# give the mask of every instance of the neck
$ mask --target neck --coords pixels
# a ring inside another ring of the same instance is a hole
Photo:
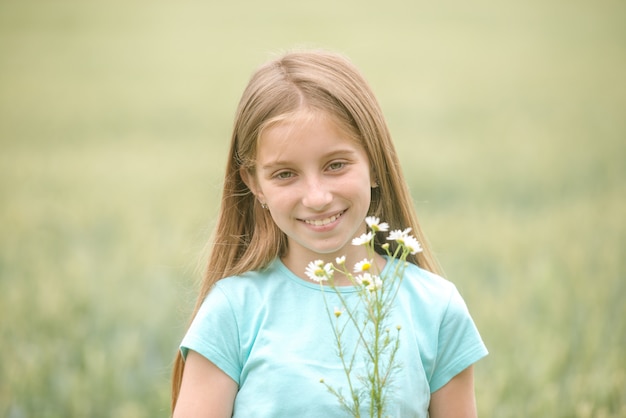
[[[305,269],[311,261],[321,260],[325,263],[331,263],[340,269],[341,267],[337,266],[336,260],[337,256],[326,254],[318,254],[310,259],[306,259],[294,256],[290,251],[280,259],[284,265],[297,276],[305,281],[312,282],[305,274]],[[373,256],[368,256],[366,249],[362,247],[352,255],[346,255],[345,267],[351,274],[355,264],[365,259],[371,259],[374,266],[372,269],[373,272],[381,272],[386,263],[386,259],[376,252]],[[349,277],[341,272],[335,271],[334,276],[334,282],[336,286],[349,286],[353,284]]]

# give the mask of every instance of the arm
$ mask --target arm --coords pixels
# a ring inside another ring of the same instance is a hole
[[[445,385],[431,395],[429,414],[430,418],[476,418],[477,416],[474,388],[473,366],[470,366],[455,376]]]
[[[173,418],[228,418],[232,416],[234,400],[238,389],[238,384],[211,362],[200,354],[190,350],[186,358],[179,397],[173,414]]]

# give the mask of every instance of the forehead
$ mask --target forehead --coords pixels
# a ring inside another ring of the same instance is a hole
[[[261,164],[281,160],[289,155],[298,155],[302,157],[313,157],[317,154],[317,150],[330,152],[335,149],[352,149],[360,153],[366,153],[360,141],[342,122],[325,112],[315,111],[300,111],[273,121],[264,128],[258,139],[256,161]],[[314,154],[305,154],[312,151]]]
[[[322,123],[343,137],[355,141],[357,144],[362,145],[358,134],[344,121],[326,111],[306,108],[288,114],[282,115],[267,122],[261,129],[258,138],[258,144],[268,135],[273,137],[280,136],[287,138],[294,135],[298,131],[314,129]]]

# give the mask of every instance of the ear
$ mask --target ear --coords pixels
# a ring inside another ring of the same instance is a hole
[[[377,176],[374,173],[372,169],[372,173],[370,175],[371,189],[379,187]]]
[[[378,181],[378,177],[374,168],[372,164],[370,167],[370,184],[372,189],[376,188],[379,186]]]
[[[259,187],[255,174],[248,169],[242,167],[239,171],[240,176],[246,185],[261,203],[264,203],[265,201],[264,197]]]

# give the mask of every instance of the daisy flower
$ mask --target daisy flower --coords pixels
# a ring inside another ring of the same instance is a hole
[[[374,216],[369,216],[365,218],[365,221],[368,226],[373,232],[383,231],[388,231],[389,227],[388,223],[383,222],[381,223],[379,218]]]
[[[403,231],[399,230],[395,230],[390,232],[387,238],[387,240],[391,241],[395,241],[399,243],[400,244],[404,244],[405,239],[409,236],[409,232],[411,232],[411,228],[407,228]]]
[[[356,283],[367,288],[373,281],[373,276],[369,273],[365,273],[355,277],[355,279]]]
[[[318,282],[327,281],[333,274],[332,264],[328,263],[324,264],[323,260],[317,260],[309,263],[305,271],[306,276],[313,281]]]
[[[372,277],[372,282],[365,288],[371,292],[373,292],[381,288],[382,288],[383,284],[382,280],[379,276],[375,275],[373,276]]]
[[[373,232],[369,232],[364,234],[359,237],[353,239],[351,244],[357,246],[361,245],[365,245],[369,243],[373,238]]]
[[[354,268],[354,272],[356,273],[365,272],[369,270],[372,266],[372,260],[365,259],[355,264]]]
[[[410,251],[411,254],[415,254],[419,252],[424,251],[423,250],[418,240],[414,237],[409,235],[410,236],[405,237],[403,246]]]

